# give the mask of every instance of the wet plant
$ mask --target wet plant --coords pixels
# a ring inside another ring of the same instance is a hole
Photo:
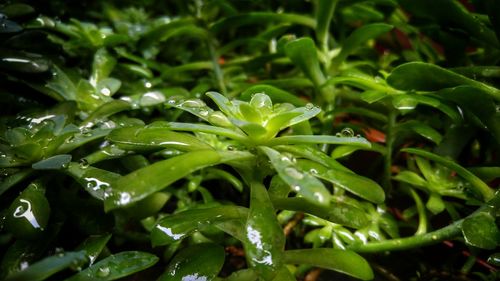
[[[10,3],[0,5],[0,102],[4,108],[0,121],[0,280],[377,280],[497,280],[500,261],[499,196],[498,191],[500,134],[499,5],[491,0],[459,1],[343,1],[152,1],[90,1],[73,7],[62,1]]]

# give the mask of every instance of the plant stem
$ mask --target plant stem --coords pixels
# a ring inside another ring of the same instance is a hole
[[[213,66],[214,73],[217,81],[218,87],[220,91],[222,94],[226,94],[227,92],[224,81],[224,76],[221,68],[219,64],[219,57],[216,52],[212,40],[208,39],[207,42]]]
[[[386,153],[384,162],[385,180],[384,178],[385,183],[384,186],[386,189],[386,193],[390,193],[392,190],[391,178],[392,174],[391,170],[392,166],[392,159],[394,140],[394,128],[395,126],[397,113],[394,109],[390,108],[389,110],[387,127],[386,134]]]
[[[373,253],[387,251],[397,251],[421,247],[438,243],[444,240],[453,238],[461,233],[461,225],[464,219],[457,221],[452,224],[438,230],[421,235],[418,235],[409,237],[373,242],[365,244],[355,244],[347,248],[360,253]]]

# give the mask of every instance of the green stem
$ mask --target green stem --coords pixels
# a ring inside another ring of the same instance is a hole
[[[416,248],[429,245],[435,244],[445,240],[453,238],[461,233],[462,220],[457,221],[450,225],[435,231],[420,235],[402,238],[373,242],[365,244],[355,244],[347,248],[360,253],[371,253],[389,251],[398,251]]]
[[[395,126],[397,113],[394,109],[390,108],[389,111],[387,127],[386,134],[386,152],[384,160],[385,182],[385,187],[388,194],[392,189],[391,179],[392,175],[391,169],[392,167],[392,160],[393,148],[395,137],[394,128]]]
[[[221,93],[225,95],[227,92],[224,81],[224,77],[223,72],[219,64],[219,57],[216,52],[211,40],[208,40],[207,43],[209,50],[213,66],[214,73],[216,78],[219,89]]]

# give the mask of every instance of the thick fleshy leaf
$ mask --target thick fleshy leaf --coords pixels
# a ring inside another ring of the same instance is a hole
[[[143,270],[152,266],[160,259],[154,255],[149,253],[136,251],[127,251],[114,254],[100,261],[81,271],[75,275],[65,280],[66,281],[88,281],[95,280],[108,281],[122,278]]]
[[[285,244],[285,239],[283,231],[276,217],[274,208],[270,200],[266,189],[261,183],[253,182],[250,187],[251,189],[250,208],[245,227],[245,238],[242,242],[245,250],[247,261],[252,268],[254,268],[259,275],[266,280],[272,279],[277,273],[283,264],[283,252]]]
[[[59,254],[52,256],[47,257],[33,264],[27,268],[21,271],[12,274],[8,276],[4,281],[37,281],[44,280],[48,278],[52,275],[73,265],[76,263],[84,262],[87,258],[84,251],[77,252],[68,252]]]
[[[471,86],[483,90],[497,100],[500,100],[500,90],[497,89],[487,84],[480,82],[471,79],[436,65],[422,62],[409,62],[395,68],[387,78],[387,82],[392,86],[400,90],[413,91],[435,91],[447,88],[451,88],[464,85]]]
[[[415,120],[410,120],[412,121],[406,121],[408,122],[398,124],[395,128],[396,132],[399,131],[407,130],[412,131],[433,142],[438,145],[441,142],[442,138],[441,134],[436,130],[430,126],[423,123]]]
[[[307,171],[302,171],[294,162],[290,157],[286,156],[271,148],[267,147],[260,147],[270,160],[273,166],[283,180],[290,186],[292,190],[296,192],[312,203],[322,206],[329,206],[331,194],[322,183]]]
[[[334,58],[332,64],[338,67],[338,65],[344,61],[347,57],[350,54],[358,48],[362,46],[366,41],[370,40],[390,31],[394,26],[383,23],[374,23],[372,24],[368,24],[356,29],[355,30],[343,43],[340,53]]]
[[[211,146],[199,140],[199,139],[192,135],[182,133],[174,132],[162,127],[143,127],[135,126],[133,127],[126,127],[113,130],[106,138],[117,145],[120,149],[138,151],[151,150],[163,148],[171,148],[183,151],[190,151],[211,149]]]
[[[70,175],[91,195],[95,198],[100,200],[104,200],[106,190],[110,188],[112,183],[121,177],[120,175],[109,171],[89,166],[84,160],[83,162],[79,163],[72,162],[65,171]]]
[[[144,198],[151,194],[161,190],[169,185],[199,169],[230,161],[252,158],[251,154],[243,152],[218,152],[211,150],[199,150],[201,151],[190,152],[166,160],[160,161],[146,167],[142,168],[120,178],[113,183],[110,191],[105,194],[105,200],[104,205],[106,211],[127,206]]]
[[[32,168],[36,170],[56,170],[64,168],[68,166],[72,158],[72,156],[68,154],[62,154],[60,155],[56,155],[32,164]]]
[[[99,121],[119,112],[130,109],[131,105],[127,102],[120,100],[112,100],[112,101],[105,103],[100,106],[95,110],[82,122],[81,126],[85,127],[94,125],[94,123]]]
[[[326,79],[320,67],[319,62],[316,51],[316,47],[313,40],[307,37],[303,37],[292,41],[285,45],[285,51],[287,55],[297,67],[299,67],[308,78],[314,83],[316,87],[323,85]]]
[[[452,119],[455,123],[459,123],[463,121],[463,118],[458,110],[447,104],[443,101],[431,96],[419,94],[406,94],[402,95],[397,95],[392,97],[392,102],[395,108],[399,109],[403,112],[414,109],[419,104],[421,104],[433,107],[441,111]]]
[[[179,252],[172,260],[163,274],[158,280],[161,281],[166,281],[209,280],[213,280],[218,274],[224,264],[225,254],[223,247],[212,243],[202,243],[186,247]]]
[[[173,243],[186,237],[199,229],[212,224],[225,221],[246,218],[248,213],[246,208],[234,206],[217,206],[219,207],[201,208],[188,210],[162,218],[156,225],[151,232],[151,239],[153,246],[165,245]]]
[[[427,158],[441,164],[446,167],[457,172],[458,174],[471,183],[471,189],[479,195],[486,201],[493,198],[494,194],[493,190],[485,183],[479,178],[455,162],[451,160],[442,157],[436,154],[429,152],[425,150],[414,148],[405,148],[400,151],[406,152]]]
[[[371,280],[374,276],[371,268],[367,261],[364,258],[352,251],[321,248],[316,249],[294,250],[285,251],[285,262],[292,264],[305,264],[340,272],[363,280]]]
[[[465,219],[462,224],[462,231],[465,241],[468,245],[484,249],[495,249],[500,243],[500,231],[497,226],[495,222],[495,218],[487,213],[479,213]]]
[[[343,202],[336,202],[329,207],[319,206],[304,199],[299,197],[295,197],[291,198],[272,198],[273,205],[278,209],[297,211],[307,213],[316,216],[334,223],[354,228],[360,228],[366,226],[369,222],[368,218],[364,210]]]
[[[90,265],[92,265],[96,260],[110,239],[111,238],[111,234],[106,234],[104,235],[93,235],[89,237],[80,244],[76,249],[80,251],[81,250],[85,251],[86,254],[88,258],[89,264]]]
[[[383,203],[385,199],[385,195],[384,191],[380,185],[370,179],[356,174],[334,169],[329,169],[324,166],[308,160],[299,160],[298,162],[299,166],[304,170],[310,171],[311,174],[322,179],[330,182],[358,196],[367,200],[378,204]]]
[[[357,146],[370,148],[371,144],[364,138],[360,136],[358,137],[346,137],[340,136],[318,135],[292,135],[290,136],[277,137],[268,141],[265,145],[272,146],[278,145],[299,144],[316,144],[320,143],[337,144]]]

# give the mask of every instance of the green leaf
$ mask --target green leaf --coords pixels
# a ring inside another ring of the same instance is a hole
[[[223,247],[212,243],[202,243],[186,247],[179,252],[172,260],[163,274],[158,280],[163,281],[207,280],[213,280],[218,274],[224,264],[225,254]]]
[[[110,116],[123,111],[131,109],[130,103],[120,100],[113,100],[108,102],[101,105],[95,110],[82,122],[81,127],[91,127],[95,123],[104,119]]]
[[[137,126],[121,128],[113,130],[106,138],[110,141],[114,143],[120,148],[124,150],[143,151],[165,148],[171,148],[183,151],[189,151],[206,150],[211,149],[211,146],[201,141],[193,135],[185,134],[171,131],[163,127],[156,127],[154,125],[146,127],[141,127]]]
[[[395,132],[400,131],[408,130],[412,131],[433,142],[437,144],[441,143],[442,137],[440,133],[430,126],[415,120],[411,120],[403,123],[398,124],[395,128]]]
[[[334,12],[336,6],[339,0],[321,0],[317,2],[316,13],[316,17],[317,25],[315,30],[317,39],[323,51],[328,51],[328,41],[329,35],[330,25]]]
[[[368,178],[356,174],[334,169],[329,169],[324,166],[308,160],[299,160],[298,163],[302,169],[309,170],[311,174],[322,179],[330,182],[362,198],[377,204],[383,203],[385,199],[385,194],[383,188],[375,182]]]
[[[96,260],[110,239],[111,238],[111,234],[105,234],[101,235],[94,235],[90,236],[77,247],[76,250],[80,251],[81,250],[85,251],[87,258],[88,256],[89,265],[92,265]]]
[[[248,212],[246,208],[234,206],[220,206],[216,207],[191,209],[162,218],[156,225],[151,232],[151,239],[153,246],[167,245],[183,239],[197,230],[215,223],[246,218]]]
[[[37,281],[44,280],[48,278],[54,274],[71,266],[76,263],[84,262],[87,258],[84,251],[80,251],[78,252],[68,252],[47,257],[33,264],[27,268],[23,270],[9,275],[4,281]]]
[[[411,94],[407,93],[402,95],[393,96],[392,101],[394,107],[403,111],[412,110],[419,104],[421,104],[433,107],[441,111],[452,119],[453,122],[457,123],[461,123],[463,120],[463,118],[458,111],[449,105],[443,102],[436,98],[427,95],[417,94]]]
[[[365,138],[359,137],[349,137],[322,135],[294,135],[290,136],[277,137],[270,140],[265,144],[268,146],[284,145],[293,144],[315,144],[322,143],[335,144],[350,145],[354,146],[370,148],[371,144]]]
[[[296,211],[307,213],[321,218],[334,223],[354,228],[360,228],[366,226],[369,222],[368,218],[363,210],[344,202],[336,202],[329,207],[319,206],[304,199],[299,197],[294,197],[292,198],[272,198],[272,202],[276,209],[280,209]]]
[[[111,188],[111,184],[121,177],[120,175],[109,171],[89,166],[84,159],[81,163],[72,162],[65,171],[71,176],[92,196],[97,199],[101,200],[105,200],[105,193],[107,189]]]
[[[266,188],[259,182],[252,182],[250,187],[251,191],[250,208],[245,227],[245,238],[242,242],[244,247],[248,264],[255,269],[260,276],[266,280],[271,280],[277,273],[283,263],[283,252],[285,244],[285,239],[283,231],[276,217],[274,208],[270,200]]]
[[[104,259],[81,271],[75,275],[65,280],[66,281],[86,281],[97,280],[108,281],[122,278],[143,270],[152,266],[159,260],[156,256],[149,253],[136,251],[125,251],[110,256]]]
[[[496,248],[500,243],[500,232],[495,222],[495,218],[490,215],[491,214],[481,212],[476,215],[471,216],[465,219],[462,224],[462,233],[464,237],[466,244],[483,249],[487,249],[491,250]]]
[[[416,173],[408,170],[404,171],[402,171],[395,176],[394,179],[403,182],[425,188],[427,189],[428,184],[426,180]]]
[[[496,100],[500,100],[500,91],[492,86],[481,82],[476,81],[446,69],[433,64],[420,62],[410,62],[396,67],[387,78],[388,84],[397,89],[408,91],[437,91],[446,88],[450,88],[458,86],[466,85],[474,87],[484,91],[490,95]]]
[[[425,150],[414,148],[405,148],[400,150],[403,152],[406,152],[424,157],[434,161],[441,164],[446,167],[458,173],[463,178],[471,183],[471,187],[477,194],[482,196],[484,201],[487,201],[493,198],[494,194],[493,190],[489,186],[476,176],[464,168],[453,161],[442,157],[436,154],[429,152]]]
[[[68,166],[72,158],[72,156],[68,154],[62,154],[60,155],[56,155],[32,164],[32,168],[36,170],[56,170],[64,168]]]
[[[273,149],[268,147],[259,147],[267,156],[270,159],[271,163],[282,179],[290,186],[292,190],[299,194],[312,203],[322,206],[329,206],[331,194],[329,192],[322,183],[307,171],[302,171],[298,166],[294,164],[293,160]]]
[[[91,85],[95,87],[104,79],[108,77],[116,64],[116,59],[109,54],[105,48],[100,48],[102,49],[97,50],[94,56],[92,67],[92,73],[89,80]]]
[[[305,37],[294,40],[290,42],[285,45],[285,50],[286,54],[296,66],[300,68],[305,75],[313,82],[317,88],[325,83],[326,79],[320,67],[316,49],[314,42],[311,38]]]
[[[371,268],[368,263],[364,258],[352,251],[344,250],[339,250],[323,248],[318,248],[316,249],[294,250],[285,251],[285,263],[296,264],[305,264],[336,271],[364,280],[371,280],[374,276]]]
[[[312,28],[314,28],[316,24],[315,20],[309,17],[295,14],[280,13],[268,12],[250,12],[252,13],[241,14],[224,18],[214,23],[210,28],[212,32],[217,33],[227,29],[251,24],[265,24],[275,22],[279,22],[297,24],[306,26]]]
[[[212,150],[201,150],[194,152],[190,152],[166,160],[160,161],[148,166],[135,171],[118,179],[112,186],[111,192],[105,194],[105,210],[109,211],[116,208],[124,207],[140,200],[155,192],[159,191],[180,179],[190,174],[195,171],[203,168],[221,163],[223,160],[220,154]]]
[[[369,40],[377,37],[392,30],[393,26],[383,23],[375,23],[371,24],[368,24],[356,29],[347,38],[343,43],[340,53],[333,59],[332,64],[337,67],[352,53],[364,43]]]

